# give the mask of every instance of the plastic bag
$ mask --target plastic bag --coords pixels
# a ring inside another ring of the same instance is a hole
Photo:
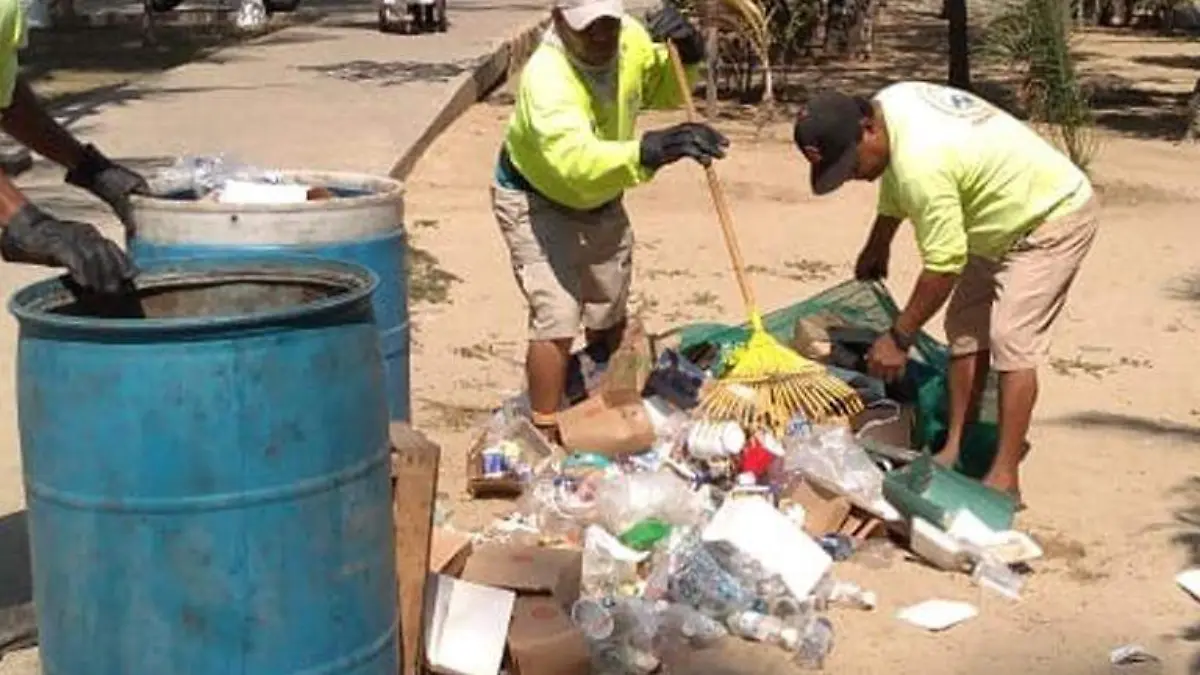
[[[799,472],[842,493],[860,506],[870,509],[883,501],[883,473],[858,443],[850,431],[845,426],[814,426],[810,430],[788,436],[783,443],[786,451],[785,468],[786,473]]]
[[[197,198],[202,198],[221,188],[229,181],[234,181],[280,185],[297,184],[294,180],[289,179],[281,171],[262,169],[242,162],[223,153],[209,156],[182,156],[171,166],[160,172],[160,176],[170,188],[172,192],[193,192]]]
[[[623,474],[607,478],[597,486],[596,503],[600,522],[611,532],[619,536],[646,519],[655,518],[673,526],[694,525],[704,520],[706,505],[701,497],[690,489],[689,485],[673,473],[666,471]]]

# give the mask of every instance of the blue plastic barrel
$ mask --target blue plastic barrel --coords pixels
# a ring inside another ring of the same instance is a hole
[[[334,198],[287,204],[222,204],[210,199],[197,199],[191,177],[163,174],[151,180],[153,197],[135,197],[132,208],[137,233],[126,244],[138,265],[161,259],[177,259],[195,256],[252,256],[302,254],[335,259],[366,266],[381,279],[375,298],[375,314],[380,332],[391,419],[399,421],[410,421],[410,332],[406,260],[407,246],[403,222],[403,184],[391,179],[357,174],[314,172],[281,172],[283,178],[328,189]]]
[[[17,382],[21,451],[29,515],[34,594],[45,675],[396,675],[398,661],[395,556],[386,401],[371,297],[378,281],[366,268],[309,258],[263,260],[196,260],[148,265],[128,303],[79,300],[56,278],[17,291],[8,306],[19,322]]]

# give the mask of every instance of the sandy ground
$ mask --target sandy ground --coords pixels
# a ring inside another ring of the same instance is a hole
[[[1200,148],[1107,133],[1094,173],[1103,198],[1103,228],[1061,320],[1051,366],[1045,370],[1023,485],[1030,508],[1018,521],[1047,548],[1019,603],[982,593],[965,578],[935,572],[897,553],[883,570],[847,563],[838,573],[879,592],[882,606],[873,613],[834,612],[838,641],[830,673],[1108,673],[1110,649],[1137,642],[1162,659],[1161,673],[1187,673],[1199,647],[1200,607],[1172,583],[1175,573],[1200,561],[1200,453],[1200,385],[1190,367],[1200,321],[1200,279],[1191,239],[1198,194],[1193,179]],[[489,209],[487,185],[508,109],[503,95],[475,107],[435,144],[410,179],[409,221],[416,245],[433,256],[449,284],[448,302],[418,304],[414,313],[416,426],[444,445],[442,484],[458,527],[477,528],[509,505],[468,501],[463,490],[464,459],[472,424],[506,392],[521,388],[525,312]],[[718,124],[734,140],[730,157],[719,165],[764,308],[774,308],[811,295],[846,278],[873,214],[874,186],[855,184],[826,199],[810,196],[803,159],[792,149],[787,123],[753,124],[724,121]],[[635,304],[643,308],[653,331],[697,320],[740,321],[742,313],[700,170],[681,163],[626,198],[638,237]],[[1156,54],[1200,53],[1198,48],[1165,41],[1130,44],[1124,37],[1091,36],[1083,49],[1104,56],[1097,67],[1133,82],[1152,82],[1169,100],[1190,89],[1193,70],[1130,60]],[[927,635],[893,618],[898,608],[934,597],[970,601],[982,608],[980,618],[940,635]],[[907,225],[897,240],[889,286],[899,299],[906,298],[919,267]],[[809,80],[842,81],[865,90],[900,73],[924,74],[916,68],[887,74],[861,67],[821,70]],[[776,658],[749,657],[737,647],[696,672],[775,672]],[[1163,135],[1175,112],[1158,105],[1158,124],[1118,129],[1143,136]],[[642,129],[674,123],[682,114],[657,114],[644,117]],[[908,39],[894,25],[884,41]],[[1115,106],[1110,114],[1137,117]]]
[[[1039,538],[1047,549],[1018,604],[982,593],[963,578],[937,573],[895,554],[884,569],[844,563],[838,573],[879,592],[882,606],[874,613],[834,612],[838,641],[829,672],[1107,674],[1109,650],[1136,641],[1161,658],[1163,673],[1186,673],[1200,648],[1200,607],[1174,586],[1172,576],[1186,565],[1200,565],[1200,385],[1188,368],[1200,323],[1200,274],[1190,242],[1198,193],[1193,178],[1200,147],[1177,147],[1162,139],[1181,130],[1175,105],[1191,87],[1200,58],[1200,45],[1114,33],[1089,36],[1081,46],[1088,71],[1104,75],[1110,91],[1099,101],[1108,136],[1094,171],[1104,199],[1102,233],[1081,274],[1054,348],[1055,366],[1046,370],[1025,475],[1026,511],[1019,524]],[[520,388],[525,313],[489,208],[486,187],[508,109],[502,96],[475,107],[434,145],[409,181],[409,225],[421,266],[420,302],[414,304],[414,394],[417,425],[445,448],[441,484],[457,527],[477,528],[508,508],[507,503],[471,503],[464,494],[464,458],[472,425],[506,393]],[[791,149],[787,125],[721,121],[734,143],[730,158],[720,165],[763,306],[771,309],[811,295],[846,278],[872,215],[874,187],[860,184],[819,200],[808,193],[804,161]],[[638,237],[635,301],[656,331],[695,320],[739,321],[742,314],[699,169],[682,164],[665,170],[654,183],[629,193],[628,204]],[[826,64],[791,79],[807,88],[840,82],[863,92],[897,77],[943,78],[942,25],[894,0],[879,30],[879,60],[869,64]],[[897,608],[934,597],[974,601],[982,616],[943,635],[928,635],[895,620]],[[733,643],[695,673],[785,672],[770,652]],[[900,299],[906,297],[918,267],[908,230],[897,239],[890,287]],[[23,506],[16,451],[0,454],[0,506],[9,514]],[[10,291],[51,271],[0,264],[0,286]],[[11,558],[21,550],[20,527],[8,527],[0,521],[0,554]],[[30,652],[3,658],[0,672],[31,673],[37,667]],[[0,318],[0,353],[13,353],[16,325],[6,314]],[[15,438],[12,394],[0,400],[7,436]],[[674,123],[680,114],[647,116],[642,128]],[[0,359],[0,375],[11,393],[12,358]],[[43,172],[28,179],[33,184],[57,183],[57,173]],[[13,570],[21,563],[3,558],[0,569]]]

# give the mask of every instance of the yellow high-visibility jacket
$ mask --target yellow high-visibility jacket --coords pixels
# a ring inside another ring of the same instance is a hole
[[[618,197],[627,189],[649,180],[653,173],[640,164],[635,124],[638,113],[645,109],[667,109],[679,106],[683,99],[665,45],[654,43],[646,29],[634,18],[627,16],[622,19],[616,101],[606,103],[595,99],[567,56],[558,46],[544,42],[536,49],[524,69],[504,142],[513,165],[527,182],[544,197],[556,203],[579,210],[593,209]],[[697,67],[688,66],[689,87],[696,81]]]

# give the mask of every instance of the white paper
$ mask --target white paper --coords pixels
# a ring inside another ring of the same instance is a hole
[[[898,618],[913,625],[932,631],[941,631],[977,616],[978,611],[973,605],[963,602],[935,599],[916,604],[900,610],[897,614]]]
[[[702,534],[703,541],[724,541],[753,558],[769,571],[778,574],[796,598],[807,598],[833,564],[832,558],[814,541],[790,520],[761,497],[748,497],[725,501]]]
[[[510,591],[475,584],[440,574],[430,576],[431,585],[427,592],[427,603],[425,611],[425,656],[430,665],[439,671],[456,675],[496,675],[501,668],[509,625],[516,594]]]
[[[1176,580],[1179,586],[1192,595],[1193,598],[1200,602],[1200,568],[1195,568],[1190,570],[1183,572],[1176,576]]]
[[[218,191],[217,202],[227,204],[282,204],[307,202],[308,185],[260,183],[247,181],[227,180]]]

